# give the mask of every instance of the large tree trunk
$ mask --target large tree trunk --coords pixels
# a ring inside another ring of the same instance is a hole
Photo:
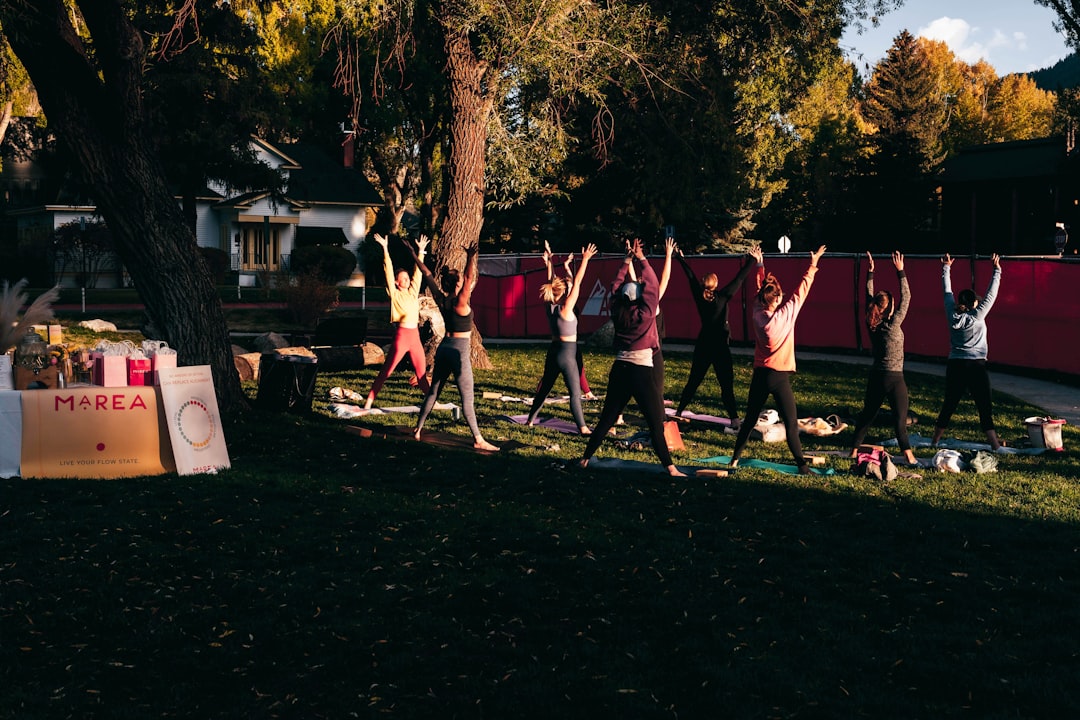
[[[488,124],[493,105],[491,99],[484,90],[484,76],[488,66],[475,54],[465,30],[448,29],[446,48],[451,101],[449,175],[446,210],[442,223],[439,243],[433,250],[436,268],[448,267],[463,268],[466,249],[478,243],[483,222],[485,158]],[[492,366],[474,323],[471,358],[474,368],[488,369]]]
[[[0,25],[33,82],[50,125],[71,155],[80,178],[90,190],[112,232],[118,254],[133,279],[152,323],[177,352],[182,365],[211,365],[220,409],[224,411],[246,405],[232,358],[223,308],[207,268],[198,260],[196,240],[166,182],[164,171],[150,141],[141,98],[145,55],[140,33],[131,25],[120,1],[104,0],[79,4],[94,43],[94,63],[90,59],[62,0],[45,0],[31,5],[0,2]]]

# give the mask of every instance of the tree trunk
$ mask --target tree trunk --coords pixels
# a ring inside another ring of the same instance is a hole
[[[49,122],[70,155],[81,181],[90,189],[100,213],[111,229],[117,254],[130,273],[152,323],[176,352],[181,365],[211,365],[219,407],[222,412],[246,405],[232,357],[223,307],[205,264],[197,260],[197,242],[167,184],[164,171],[150,141],[142,103],[142,67],[146,59],[140,33],[130,24],[122,2],[110,0],[79,4],[94,43],[93,63],[71,21],[63,0],[45,0],[32,6],[15,3],[0,3],[0,25],[33,82]]]
[[[449,29],[445,42],[451,101],[449,173],[450,177],[445,214],[443,218],[439,243],[433,250],[436,268],[451,267],[460,269],[464,266],[465,249],[478,243],[483,222],[485,157],[488,124],[493,105],[491,99],[484,91],[484,76],[488,66],[474,52],[465,30]],[[474,322],[471,358],[474,368],[489,370],[492,366]]]

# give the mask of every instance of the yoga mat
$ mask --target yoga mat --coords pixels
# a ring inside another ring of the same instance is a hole
[[[689,411],[684,411],[680,419],[685,419],[716,424],[727,426],[731,426],[733,422],[728,418],[715,416],[713,415],[696,413]],[[668,417],[675,417],[675,409],[668,406],[665,410]]]
[[[748,458],[744,458],[739,461],[737,469],[746,467],[772,470],[786,474],[795,475],[799,474],[797,466],[788,464],[778,463]],[[695,459],[695,462],[721,464],[726,465],[730,464],[731,460],[730,456],[716,456],[712,457]],[[833,475],[836,471],[832,468],[820,468],[810,467],[811,473],[821,475]]]
[[[551,417],[539,419],[532,427],[541,427],[568,434],[580,435],[578,426],[574,423],[558,418]],[[525,425],[528,418],[528,414],[520,414],[522,415],[502,416],[505,419],[516,424]]]
[[[657,462],[649,462],[611,458],[602,458],[592,457],[586,470],[594,469],[631,471],[668,476],[667,470]],[[692,466],[675,465],[679,470],[687,475],[690,480],[699,468]],[[567,469],[578,469],[577,460],[573,460]]]
[[[932,439],[916,434],[910,434],[909,441],[912,448],[928,448],[964,450],[980,450],[991,451],[990,444],[970,441],[964,441],[951,438],[943,438],[936,447],[932,443]],[[1045,453],[1045,448],[1020,448],[1001,446],[996,452],[1000,454],[1014,454],[1037,455]],[[883,447],[898,447],[898,441],[894,438],[880,443]]]
[[[496,454],[503,451],[514,450],[531,446],[512,440],[492,442],[499,447],[498,451],[481,450],[473,447],[473,438],[465,436],[425,429],[421,434],[420,440],[416,441],[413,436],[413,429],[409,427],[355,426],[346,427],[347,432],[366,438],[418,442],[447,448],[462,449],[489,455]]]
[[[327,406],[337,417],[348,418],[361,417],[367,415],[378,415],[396,413],[407,413],[416,414],[420,412],[420,406],[400,406],[365,409],[360,406],[343,403],[331,403]],[[460,419],[460,408],[452,403],[435,403],[433,410],[450,411],[454,419]]]

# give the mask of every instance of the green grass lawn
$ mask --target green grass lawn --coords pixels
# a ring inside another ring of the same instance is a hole
[[[312,417],[248,415],[226,419],[232,469],[219,475],[106,481],[2,480],[0,502],[0,718],[941,718],[1070,718],[1080,713],[1080,578],[1080,433],[1065,427],[1065,453],[1001,457],[998,473],[950,475],[930,471],[885,486],[848,474],[848,460],[832,457],[835,475],[800,477],[742,468],[730,479],[674,479],[651,473],[575,469],[583,439],[498,420],[527,407],[480,399],[477,407],[487,439],[531,446],[492,457],[405,441],[358,438],[326,410],[327,390],[337,384],[365,394],[378,368],[321,376]],[[866,367],[801,361],[795,385],[801,416],[854,413],[861,403]],[[496,370],[476,372],[477,390],[528,396],[543,366],[543,347],[489,347]],[[677,462],[730,453],[734,437],[689,424]],[[908,374],[918,431],[928,434],[943,388],[942,379]],[[1032,407],[1000,395],[995,406],[1001,436],[1016,442]],[[380,393],[379,405],[416,404],[421,398],[399,371]],[[667,398],[677,397],[689,367],[688,355],[667,354]],[[981,439],[970,400],[953,421],[950,436]],[[603,393],[611,355],[593,351],[586,359],[595,392]],[[691,410],[718,413],[719,390],[709,377]],[[787,445],[751,442],[746,457],[787,460]],[[621,451],[609,440],[596,456],[656,461],[651,451]],[[804,438],[807,449],[844,449],[851,430],[831,438]],[[436,411],[428,427],[468,435],[465,424]],[[745,400],[749,359],[737,356],[736,394]],[[409,426],[414,417],[388,414],[364,422]],[[551,405],[550,414],[570,418],[568,405]],[[891,436],[883,425],[870,438]]]

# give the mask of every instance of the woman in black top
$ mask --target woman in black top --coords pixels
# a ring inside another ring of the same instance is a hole
[[[700,282],[680,251],[678,259],[687,276],[694,301],[701,320],[701,328],[695,344],[691,369],[676,412],[677,417],[682,415],[707,373],[708,367],[712,365],[721,390],[721,398],[728,416],[734,424],[738,423],[738,411],[735,398],[733,365],[729,346],[730,330],[728,315],[728,304],[752,269],[762,262],[762,252],[758,246],[748,252],[746,261],[732,280],[721,289],[717,291],[718,279],[714,273],[706,274]]]
[[[431,386],[424,400],[413,435],[418,441],[426,420],[433,408],[445,383],[452,372],[462,400],[462,411],[474,438],[474,448],[493,452],[499,449],[484,439],[479,429],[475,413],[473,379],[471,363],[471,338],[472,324],[471,295],[478,279],[477,262],[478,247],[474,246],[466,249],[464,275],[457,270],[449,267],[443,269],[441,283],[437,283],[429,269],[413,255],[442,313],[446,332],[436,351],[431,376]],[[405,243],[412,253],[411,245]]]

